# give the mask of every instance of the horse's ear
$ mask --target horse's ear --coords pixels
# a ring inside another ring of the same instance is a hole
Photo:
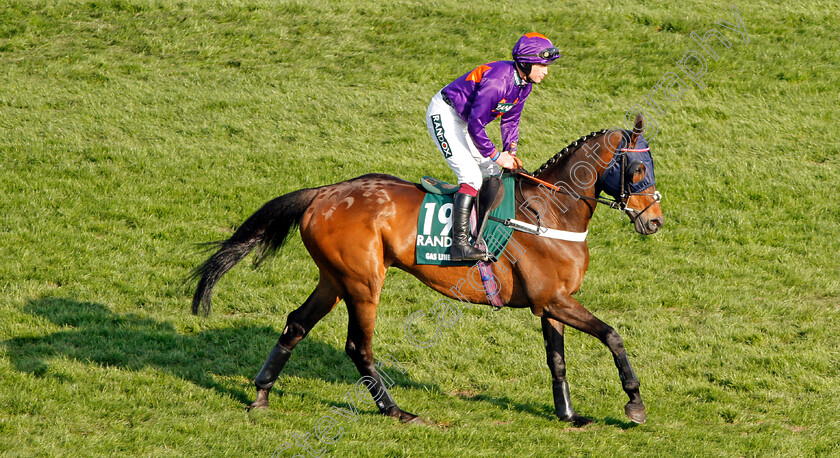
[[[636,143],[639,136],[643,133],[644,129],[644,121],[643,117],[641,113],[639,113],[636,118],[633,130],[631,137],[631,148],[635,148]]]

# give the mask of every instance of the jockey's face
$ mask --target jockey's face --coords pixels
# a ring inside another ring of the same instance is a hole
[[[529,76],[530,80],[536,83],[540,83],[543,79],[548,73],[548,65],[533,63],[531,69]]]

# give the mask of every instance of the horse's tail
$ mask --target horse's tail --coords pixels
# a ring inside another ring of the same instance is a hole
[[[303,214],[318,193],[318,189],[302,189],[271,200],[247,219],[229,239],[211,244],[219,246],[219,250],[192,272],[190,278],[200,278],[192,303],[192,314],[198,314],[200,306],[204,316],[208,316],[211,310],[211,296],[213,287],[222,276],[256,248],[254,265],[259,265],[285,243],[291,232],[299,223]]]

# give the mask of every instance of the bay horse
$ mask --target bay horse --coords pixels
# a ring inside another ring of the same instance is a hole
[[[343,299],[348,308],[349,322],[345,351],[358,369],[382,414],[407,422],[422,422],[417,416],[402,410],[393,400],[374,365],[372,342],[376,313],[387,269],[392,266],[406,271],[432,289],[448,297],[477,304],[490,304],[485,292],[467,288],[455,297],[456,282],[476,273],[471,267],[423,265],[415,264],[417,221],[424,192],[414,183],[384,174],[370,174],[323,187],[298,190],[271,200],[247,219],[228,240],[218,242],[219,250],[192,272],[199,281],[192,302],[192,313],[210,314],[212,289],[221,276],[255,249],[255,264],[259,264],[285,243],[292,230],[298,225],[304,245],[319,269],[319,283],[305,302],[288,315],[286,325],[255,381],[257,396],[249,408],[267,407],[271,389],[295,347],[319,321]],[[511,240],[523,248],[515,260],[502,256],[493,264],[500,296],[506,307],[529,308],[541,321],[548,366],[552,375],[555,412],[559,419],[579,426],[593,422],[572,409],[564,361],[564,328],[565,324],[599,339],[612,353],[624,390],[629,398],[624,410],[629,419],[640,424],[647,419],[639,384],[619,334],[571,297],[579,289],[590,259],[586,242],[558,240],[516,231]],[[584,233],[599,201],[626,212],[640,235],[655,233],[664,223],[654,182],[642,192],[631,192],[629,186],[653,175],[651,159],[646,173],[644,162],[623,160],[642,137],[645,121],[638,115],[633,130],[605,130],[582,137],[549,160],[532,175],[544,184],[518,176],[516,218],[520,220],[538,215],[542,227]],[[605,201],[600,195],[607,186],[604,176],[620,167],[621,192],[613,196],[616,201]],[[556,204],[533,209],[539,196]]]

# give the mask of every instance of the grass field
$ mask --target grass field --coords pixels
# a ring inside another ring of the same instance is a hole
[[[716,22],[735,23],[731,3],[691,1],[495,2],[422,1],[142,1],[29,2],[11,0],[0,9],[0,456],[177,455],[268,456],[288,442],[287,455],[308,453],[294,441],[307,433],[314,451],[335,456],[777,455],[782,456],[840,455],[840,207],[836,204],[840,172],[840,65],[840,6],[835,2],[808,0],[785,3],[760,0],[736,5],[750,40]],[[473,306],[428,349],[415,348],[402,333],[408,315],[431,307],[439,296],[403,272],[392,271],[383,293],[374,345],[377,355],[393,355],[407,372],[391,371],[395,401],[434,425],[411,427],[377,415],[375,405],[359,405],[360,419],[338,421],[344,435],[332,445],[313,440],[318,421],[344,402],[360,375],[344,353],[347,311],[340,305],[298,346],[278,383],[270,410],[245,412],[254,395],[252,381],[292,310],[314,289],[318,274],[297,235],[273,261],[257,271],[243,263],[220,281],[209,320],[188,313],[193,285],[182,280],[205,256],[196,245],[226,237],[267,199],[292,191],[380,171],[416,181],[423,175],[453,177],[431,142],[423,120],[428,101],[441,86],[479,64],[507,58],[518,35],[535,30],[551,37],[566,55],[529,99],[522,121],[520,155],[532,171],[569,142],[591,131],[617,126],[668,71],[682,75],[687,86],[679,100],[658,99],[662,113],[647,107],[659,130],[652,145],[666,226],[653,237],[639,237],[625,217],[601,207],[590,228],[591,266],[577,299],[623,335],[648,408],[648,423],[633,426],[622,414],[625,398],[609,352],[593,338],[571,329],[566,334],[568,373],[575,409],[597,421],[584,429],[569,428],[555,419],[539,321],[526,310],[493,312]],[[702,89],[676,65],[690,51],[703,51],[691,36],[717,27],[731,43],[729,49],[710,39],[720,59],[708,59]]]

